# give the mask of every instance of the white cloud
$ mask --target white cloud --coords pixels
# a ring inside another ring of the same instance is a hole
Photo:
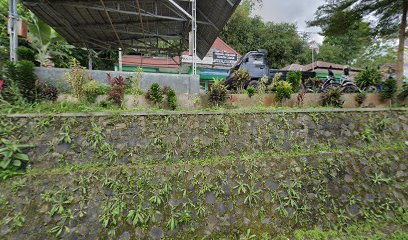
[[[323,37],[317,34],[320,30],[319,28],[308,28],[306,22],[314,19],[314,15],[317,9],[320,5],[324,4],[325,0],[284,0],[282,1],[278,0],[274,1],[270,0],[264,0],[263,6],[255,11],[255,15],[260,15],[264,20],[268,21],[272,21],[278,23],[285,22],[297,24],[299,31],[310,32],[312,39],[322,43]]]

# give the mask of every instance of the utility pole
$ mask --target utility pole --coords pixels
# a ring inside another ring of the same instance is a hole
[[[10,37],[10,61],[15,62],[17,61],[17,56],[18,38],[17,27],[18,27],[17,23],[19,18],[17,12],[17,0],[9,0],[9,13],[8,30]]]

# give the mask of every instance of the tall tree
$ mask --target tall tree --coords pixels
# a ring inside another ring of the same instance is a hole
[[[399,38],[397,69],[397,78],[399,87],[402,87],[403,81],[405,40],[406,40],[407,19],[408,7],[408,0],[326,0],[326,4],[322,5],[317,11],[315,20],[310,23],[311,26],[322,26],[325,33],[336,34],[340,35],[345,33],[351,28],[355,27],[355,23],[362,20],[368,16],[377,18],[371,22],[374,27],[373,35],[385,38]]]
[[[294,63],[305,64],[311,61],[311,52],[308,48],[308,40],[307,36],[302,36],[298,34],[296,25],[285,23],[279,24],[271,22],[264,22],[262,18],[258,16],[251,16],[255,6],[253,1],[244,1],[238,8],[225,27],[220,36],[227,43],[240,53],[244,54],[249,51],[260,49],[266,49],[268,52],[268,59],[272,67],[279,68]]]
[[[319,60],[331,62],[340,64],[349,65],[355,64],[356,59],[365,52],[365,49],[372,43],[371,34],[371,30],[367,22],[360,21],[355,28],[351,29],[347,32],[340,36],[336,35],[325,34],[325,38],[320,48],[320,52],[317,57]]]

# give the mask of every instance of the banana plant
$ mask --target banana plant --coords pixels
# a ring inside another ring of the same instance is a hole
[[[36,50],[37,54],[35,56],[37,62],[39,62],[41,67],[53,67],[54,65],[52,58],[56,56],[66,56],[66,54],[57,50],[53,46],[57,43],[64,43],[65,41],[57,32],[44,22],[40,19],[35,16],[31,11],[30,14],[28,27],[29,31],[28,36],[28,40],[32,48]],[[65,44],[68,49],[74,47],[70,45]]]

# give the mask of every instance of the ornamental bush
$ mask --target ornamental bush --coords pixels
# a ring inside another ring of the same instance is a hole
[[[321,98],[323,107],[324,106],[329,106],[333,107],[342,108],[344,102],[341,99],[342,93],[342,89],[338,87],[339,88],[331,88],[324,92]]]
[[[361,89],[367,88],[371,86],[376,86],[380,84],[382,77],[381,72],[378,70],[374,68],[368,68],[364,71],[359,73],[358,74],[355,79],[355,81],[358,87],[363,88]]]
[[[398,88],[396,79],[392,78],[388,78],[383,84],[382,88],[380,92],[380,96],[381,95],[383,99],[391,99],[395,97],[397,93],[397,90]]]
[[[277,82],[275,87],[276,93],[275,92],[276,99],[278,102],[282,102],[285,99],[290,99],[293,92],[293,88],[292,86],[289,82],[285,81],[280,81],[278,82]]]
[[[286,81],[290,83],[292,85],[293,91],[295,93],[299,91],[301,87],[302,77],[302,73],[300,71],[296,71],[294,72],[288,72],[286,77]]]
[[[155,83],[151,85],[150,89],[146,92],[145,97],[147,100],[152,102],[158,107],[160,107],[160,105],[163,101],[163,92],[159,84],[157,83]]]

